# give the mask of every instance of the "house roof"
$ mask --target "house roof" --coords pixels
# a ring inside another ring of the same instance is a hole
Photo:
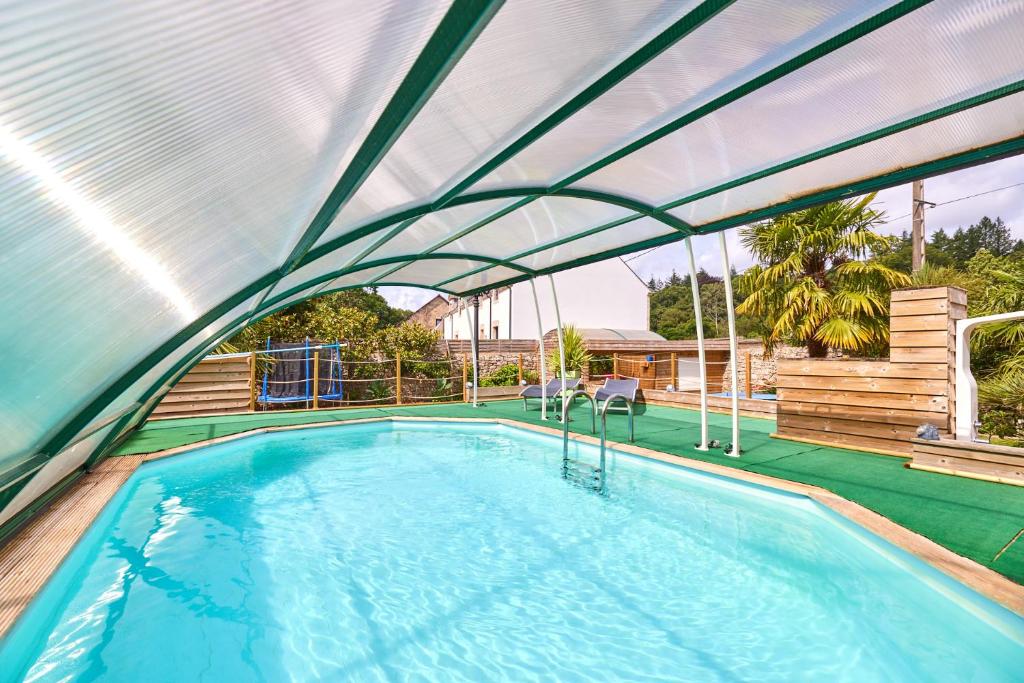
[[[422,312],[427,310],[432,307],[437,305],[441,305],[447,308],[448,302],[445,298],[440,295],[436,295],[429,300],[415,311],[409,315],[410,319],[415,317]]]
[[[6,345],[0,357],[0,487],[23,479],[74,442],[83,461],[138,424],[167,388],[212,346],[252,321],[315,294],[354,286],[400,284],[465,294],[998,158],[1024,150],[1024,4],[975,0],[830,0],[826,2],[608,0],[472,0],[401,2],[210,4],[189,13],[170,0],[147,4],[145,27],[132,7],[106,14],[101,26],[89,12],[0,9],[4,40],[0,58],[0,196],[6,252],[0,310]]]
[[[577,328],[578,333],[587,341],[608,340],[614,340],[629,341],[634,340],[641,341],[664,341],[665,339],[661,334],[648,330],[634,330],[602,328]]]

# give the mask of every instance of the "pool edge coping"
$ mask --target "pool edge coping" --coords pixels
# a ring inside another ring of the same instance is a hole
[[[0,639],[4,636],[60,566],[115,494],[143,464],[203,448],[268,433],[381,422],[451,422],[495,424],[562,438],[561,429],[504,418],[405,416],[386,415],[348,420],[289,425],[266,426],[149,453],[110,457],[77,481],[40,512],[0,548]],[[660,462],[807,497],[853,523],[910,554],[938,571],[1024,618],[1024,586],[909,529],[855,502],[822,488],[659,451],[628,443],[608,441],[608,446],[618,451]],[[570,440],[597,446],[600,439],[589,435],[569,433]],[[74,505],[81,500],[89,500],[89,505]]]

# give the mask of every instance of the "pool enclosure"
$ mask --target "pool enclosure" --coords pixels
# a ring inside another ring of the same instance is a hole
[[[254,320],[311,296],[350,287],[397,284],[467,295],[632,251],[715,232],[808,205],[842,198],[1018,153],[1024,148],[1024,4],[1010,0],[827,0],[811,3],[752,0],[688,2],[569,0],[215,3],[154,1],[136,3],[28,3],[0,9],[0,200],[4,249],[0,317],[5,345],[0,361],[0,524],[68,475],[102,458],[117,441],[137,427],[172,385],[211,348]]]

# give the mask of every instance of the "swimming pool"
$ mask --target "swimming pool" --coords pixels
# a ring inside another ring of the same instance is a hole
[[[606,497],[561,479],[561,440],[505,426],[462,423],[374,423],[260,435],[146,464],[127,482],[1,645],[2,680],[93,680],[456,680],[1012,680],[1024,659],[1024,621],[806,498],[612,452]],[[593,460],[597,449],[575,443],[575,456]]]

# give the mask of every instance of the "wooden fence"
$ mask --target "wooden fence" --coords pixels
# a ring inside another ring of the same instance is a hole
[[[950,287],[917,288],[892,292],[890,315],[890,357],[888,361],[842,360],[781,360],[778,365],[778,436],[863,448],[898,455],[910,454],[917,427],[925,423],[934,424],[944,435],[953,431],[954,321],[966,316],[966,296],[963,290]]]
[[[157,418],[225,414],[249,410],[251,406],[251,393],[252,371],[251,356],[234,356],[227,358],[207,357],[201,361],[172,388],[156,407],[151,416]]]

